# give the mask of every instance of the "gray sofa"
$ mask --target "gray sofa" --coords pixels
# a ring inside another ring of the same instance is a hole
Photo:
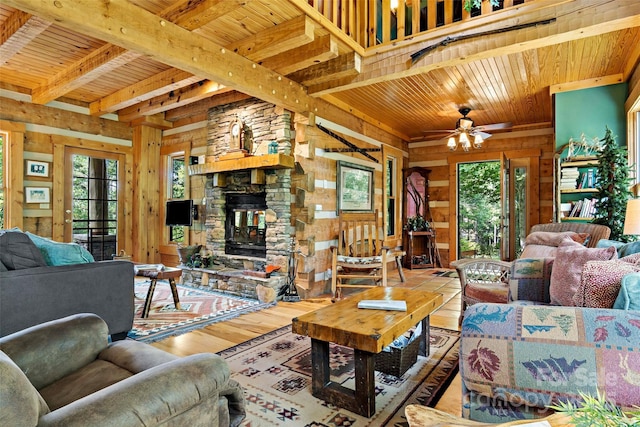
[[[92,314],[79,314],[35,326],[0,339],[0,426],[106,426],[237,426],[245,416],[243,391],[237,382],[231,379],[228,364],[219,355],[204,353],[180,358],[149,345],[131,340],[108,343],[107,326],[103,320]]]
[[[48,266],[33,249],[24,233],[6,231],[0,233],[0,304],[0,337],[4,336],[31,326],[77,313],[95,313],[106,321],[113,340],[125,338],[133,323],[134,311],[134,271],[132,262],[122,261],[105,261],[66,265]],[[18,235],[24,236],[28,242]]]

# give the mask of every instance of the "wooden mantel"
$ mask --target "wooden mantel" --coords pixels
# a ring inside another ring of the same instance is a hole
[[[187,168],[190,176],[230,171],[260,169],[275,169],[294,168],[295,158],[291,156],[279,153],[277,154],[268,154],[256,156],[250,156],[236,159],[222,160],[201,164],[191,165]]]

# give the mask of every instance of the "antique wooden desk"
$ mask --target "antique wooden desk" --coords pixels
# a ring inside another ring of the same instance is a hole
[[[376,287],[351,296],[336,303],[293,319],[292,330],[295,334],[306,335],[311,338],[312,352],[312,395],[343,408],[370,418],[375,412],[375,355],[401,335],[419,322],[422,322],[422,355],[429,355],[429,315],[442,304],[443,298],[441,294],[404,288]],[[332,382],[330,378],[330,342],[349,347],[354,348],[355,392],[337,383]],[[407,312],[356,308],[359,300],[404,300],[407,304]]]
[[[180,277],[182,273],[182,269],[171,267],[164,267],[160,270],[149,268],[144,268],[144,266],[139,266],[139,268],[135,268],[136,276],[145,277],[151,279],[151,282],[147,294],[141,317],[142,318],[148,317],[154,292],[155,290],[157,280],[168,279],[174,301],[175,309],[180,310],[181,308],[179,298],[176,286],[175,279]]]

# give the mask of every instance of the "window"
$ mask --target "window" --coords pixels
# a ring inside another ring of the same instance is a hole
[[[385,244],[391,247],[402,244],[401,240],[402,236],[402,209],[401,207],[403,190],[402,165],[403,152],[396,148],[383,145],[383,155],[382,172],[383,184],[382,188],[383,200],[383,208],[385,233],[387,237]]]
[[[184,199],[186,193],[185,178],[186,171],[184,154],[175,154],[168,157],[169,162],[168,169],[169,175],[167,181],[168,186],[167,193],[167,200]],[[180,243],[184,242],[185,234],[185,226],[169,226],[169,242]]]
[[[385,185],[387,204],[387,236],[391,236],[395,235],[397,208],[397,181],[396,177],[397,165],[396,157],[388,156],[386,160],[386,187]]]

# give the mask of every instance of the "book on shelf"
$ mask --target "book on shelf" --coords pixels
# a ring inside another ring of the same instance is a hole
[[[595,210],[596,198],[584,198],[584,199],[573,202],[571,206],[571,210],[568,212],[570,213],[564,217],[579,218],[590,218],[594,216]]]

